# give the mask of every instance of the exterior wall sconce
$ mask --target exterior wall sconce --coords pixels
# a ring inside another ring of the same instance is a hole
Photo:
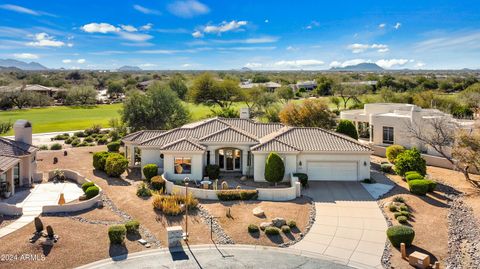
[[[365,160],[364,162],[364,166],[367,166],[367,162]]]
[[[299,166],[301,167],[302,166],[302,162],[300,160],[299,162]]]

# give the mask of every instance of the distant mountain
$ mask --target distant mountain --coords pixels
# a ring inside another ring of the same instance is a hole
[[[124,65],[126,66],[123,66],[117,69],[119,71],[142,71],[142,69],[140,67],[136,66],[130,66]]]
[[[13,68],[17,68],[23,70],[33,71],[42,70],[48,70],[48,68],[36,62],[31,62],[29,63],[12,59],[0,59],[0,67]]]
[[[245,72],[249,72],[253,70],[247,67],[243,67],[239,70]]]
[[[330,70],[335,71],[368,71],[373,72],[384,71],[386,70],[374,63],[362,63],[355,65],[351,65],[343,67],[335,67],[330,69]]]

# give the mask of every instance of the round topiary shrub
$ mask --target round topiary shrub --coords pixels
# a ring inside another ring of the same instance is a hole
[[[293,220],[291,220],[287,222],[287,224],[291,229],[292,227],[292,229],[297,227],[297,225],[295,221]]]
[[[393,169],[393,165],[389,163],[385,162],[383,163],[381,163],[381,171],[385,173],[392,173]]]
[[[123,173],[124,173],[128,166],[128,161],[123,155],[116,153],[112,153],[114,154],[111,154],[107,157],[105,167],[105,171],[109,176],[114,177],[118,177]]]
[[[126,232],[129,234],[138,234],[139,232],[140,223],[136,220],[130,220],[125,223]]]
[[[425,176],[426,172],[426,161],[422,157],[419,151],[415,148],[410,150],[406,150],[398,155],[395,161],[395,171],[399,176],[404,176],[406,172],[411,171],[417,171],[420,175]]]
[[[87,192],[85,191],[90,187],[94,186],[96,185],[92,182],[87,182],[83,184],[82,183],[82,188],[83,192]]]
[[[126,229],[125,225],[114,225],[109,227],[108,234],[111,244],[123,244],[126,234]]]
[[[436,189],[437,183],[431,180],[424,180],[427,182],[428,186],[428,192],[432,192]]]
[[[356,128],[352,121],[343,119],[339,121],[337,126],[336,128],[336,132],[347,135],[348,136],[356,140],[358,140],[358,133]]]
[[[429,182],[426,180],[410,180],[412,181],[408,181],[408,184],[410,192],[417,195],[426,195],[429,189]]]
[[[260,230],[258,226],[254,224],[250,224],[248,227],[248,232],[251,233],[258,233]]]
[[[109,152],[118,152],[120,148],[120,142],[118,141],[115,141],[108,143],[107,146]]]
[[[411,246],[415,236],[415,233],[413,229],[407,226],[400,225],[396,225],[388,228],[386,233],[389,240],[392,244],[393,246],[398,248],[399,247],[401,243],[405,243],[406,247]]]
[[[165,181],[162,176],[156,176],[152,177],[150,182],[152,189],[157,190],[165,190]]]
[[[394,204],[390,204],[389,207],[390,212],[397,212],[398,210],[397,206]]]
[[[86,198],[89,199],[90,199],[98,195],[99,193],[99,188],[96,186],[92,186],[88,188],[87,188],[85,192]]]
[[[273,153],[273,152],[268,155],[265,166],[265,173],[264,171],[265,180],[271,183],[275,183],[275,184],[282,181],[284,177],[285,173],[285,166],[283,161],[281,157],[276,153]]]
[[[268,235],[272,236],[273,235],[279,235],[280,233],[280,229],[279,229],[275,227],[267,227],[265,230],[265,234]]]
[[[405,149],[403,146],[399,145],[391,145],[386,148],[386,156],[389,162],[394,164],[396,159],[399,154],[405,151]]]
[[[142,170],[144,175],[147,182],[150,182],[151,178],[158,175],[158,166],[155,164],[146,164],[143,168]]]
[[[281,227],[281,231],[285,234],[291,233],[291,228],[287,225],[285,225]]]
[[[411,180],[420,180],[424,179],[424,177],[418,173],[411,173],[407,175],[406,174],[405,178],[407,181],[407,182]]]
[[[399,216],[396,218],[397,220],[400,224],[404,224],[408,223],[408,218],[405,216]]]
[[[206,173],[210,180],[215,180],[219,178],[220,174],[220,167],[218,165],[210,164],[206,166]]]
[[[101,152],[96,152],[93,156],[93,164],[94,168],[101,171],[105,171],[105,168],[106,160],[108,157],[110,153],[105,151],[99,151]]]
[[[58,143],[55,143],[50,146],[50,150],[60,150],[62,149],[62,145]]]
[[[402,205],[399,207],[400,211],[408,211],[408,206],[404,205]]]
[[[395,219],[396,218],[400,216],[404,216],[408,218],[409,216],[410,218],[410,213],[407,211],[398,211],[400,212],[395,212],[394,215]]]

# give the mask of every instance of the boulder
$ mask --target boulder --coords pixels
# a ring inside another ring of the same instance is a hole
[[[242,176],[240,179],[242,182],[247,180],[248,178],[246,176]]]
[[[259,226],[261,230],[265,230],[267,227],[271,227],[272,225],[272,223],[270,222],[264,222],[260,223],[260,226]]]
[[[275,227],[280,228],[285,225],[286,225],[286,220],[283,218],[277,217],[272,220],[272,223]]]
[[[257,217],[264,217],[265,215],[264,211],[263,209],[259,207],[255,207],[252,211],[253,215]]]

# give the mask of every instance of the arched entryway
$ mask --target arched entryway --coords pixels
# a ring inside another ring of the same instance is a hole
[[[217,158],[218,162],[217,162],[219,166],[221,171],[241,171],[242,169],[242,151],[238,149],[234,148],[224,148],[217,150]]]

